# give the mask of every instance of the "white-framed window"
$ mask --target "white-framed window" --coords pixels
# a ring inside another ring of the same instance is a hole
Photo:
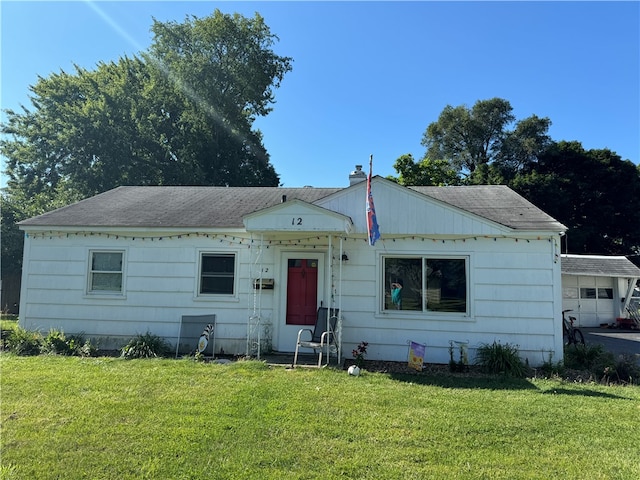
[[[226,295],[230,296],[235,294],[236,260],[236,253],[220,253],[200,252],[199,280],[198,291],[199,295]]]
[[[89,259],[88,294],[123,294],[124,251],[120,250],[89,250]]]
[[[423,256],[382,256],[384,281],[383,286],[383,310],[393,310],[465,314],[469,314],[469,259],[465,256]]]

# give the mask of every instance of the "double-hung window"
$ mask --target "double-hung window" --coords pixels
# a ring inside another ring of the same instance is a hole
[[[204,295],[214,294],[221,295],[233,295],[235,282],[235,254],[205,253],[201,253],[200,262],[200,271],[199,294]]]
[[[102,251],[92,250],[90,253],[90,264],[89,271],[88,292],[94,294],[99,293],[114,294],[123,294],[123,267],[124,251]]]
[[[384,256],[383,260],[384,282],[383,290],[384,298],[383,310],[395,310],[429,312],[457,313],[468,314],[469,310],[469,288],[468,257],[414,256]]]

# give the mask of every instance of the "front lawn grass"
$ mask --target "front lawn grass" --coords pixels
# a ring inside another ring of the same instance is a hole
[[[343,370],[287,369],[252,361],[224,365],[181,360],[134,360],[48,356],[28,357],[1,354],[1,457],[0,478],[31,479],[251,479],[442,479],[446,478],[479,479],[640,479],[640,387],[566,383],[559,380],[534,380],[444,375],[390,375],[365,372],[359,377],[350,377]]]

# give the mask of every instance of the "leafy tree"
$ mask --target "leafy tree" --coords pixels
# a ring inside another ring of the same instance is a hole
[[[551,122],[548,118],[543,118],[533,115],[517,122],[514,130],[506,133],[502,146],[495,159],[494,166],[505,180],[510,180],[517,174],[531,168],[537,161],[539,156],[554,144],[548,133]]]
[[[392,167],[400,174],[397,179],[391,178],[402,185],[408,186],[417,185],[433,185],[437,186],[456,185],[460,183],[456,171],[451,168],[448,162],[441,160],[431,160],[425,157],[417,163],[411,154],[405,154],[398,158]]]
[[[549,148],[527,171],[516,176],[511,184],[514,189],[568,227],[566,250],[570,253],[595,254],[628,254],[632,252],[640,253],[640,224],[636,220],[640,211],[640,169],[631,162],[622,160],[619,156],[607,149],[585,150],[579,142],[560,141]]]
[[[430,124],[422,137],[422,145],[426,147],[426,158],[446,160],[457,173],[466,178],[466,183],[503,183],[535,159],[552,142],[546,133],[551,123],[549,119],[533,116],[516,122],[513,131],[508,128],[516,121],[511,104],[506,100],[497,98],[486,100],[478,100],[471,109],[463,105],[457,107],[445,106],[437,121]]]
[[[39,80],[31,89],[34,111],[8,112],[0,148],[7,161],[9,193],[18,188],[30,194],[54,190],[62,179],[68,187],[86,197],[124,184],[277,185],[279,181],[262,141],[261,132],[251,129],[256,116],[268,114],[274,101],[274,91],[291,68],[291,58],[276,55],[272,49],[276,38],[257,13],[251,20],[238,15],[226,15],[217,10],[214,14],[203,19],[189,18],[183,23],[153,21],[153,45],[138,58],[122,58],[118,62],[100,63],[94,71],[78,68],[72,75],[63,71]]]
[[[269,163],[269,157],[262,143],[262,135],[251,129],[255,117],[268,114],[274,101],[274,91],[291,68],[291,58],[277,56],[271,49],[276,38],[258,14],[251,20],[238,15],[223,15],[217,10],[213,16],[202,19],[193,17],[180,24],[173,22],[153,24],[154,42],[145,58],[154,68],[155,80],[173,96],[181,99],[186,107],[164,109],[180,129],[194,133],[174,146],[170,143],[169,157],[183,160],[196,167],[202,183],[221,185],[278,185],[278,178]]]
[[[427,157],[433,159],[444,159],[450,162],[452,167],[459,171],[472,174],[478,166],[488,163],[498,154],[505,136],[505,127],[514,120],[510,103],[504,99],[494,98],[492,99],[479,101],[470,109],[463,105],[458,107],[446,106],[441,113],[437,121],[430,124],[423,137],[422,143],[427,149]]]
[[[119,63],[99,64],[94,73],[77,67],[74,75],[63,72],[39,79],[36,85],[31,87],[35,109],[18,114],[10,111],[8,123],[4,125],[3,132],[12,138],[0,144],[2,151],[8,159],[9,191],[14,195],[18,189],[28,197],[56,191],[59,182],[64,182],[66,187],[83,196],[89,196],[122,184],[149,184],[158,179],[152,159],[157,150],[149,136],[141,134],[139,126],[148,118],[136,106],[150,77],[144,64],[138,60],[123,59]]]

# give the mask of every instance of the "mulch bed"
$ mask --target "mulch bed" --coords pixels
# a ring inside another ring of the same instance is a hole
[[[363,369],[369,372],[408,375],[421,375],[425,376],[434,375],[441,375],[459,377],[491,377],[496,375],[484,373],[478,365],[469,365],[465,371],[459,372],[452,372],[448,364],[424,364],[422,371],[410,368],[406,362],[365,360]],[[578,383],[599,382],[599,379],[594,378],[592,373],[587,370],[579,370],[565,369],[561,378],[566,381],[574,383]],[[542,371],[532,368],[527,376],[529,378],[549,378]],[[355,362],[351,359],[347,359],[342,366],[345,370]]]
[[[484,376],[479,367],[473,365],[469,366],[464,372],[451,372],[449,366],[444,364],[424,364],[421,371],[409,367],[407,362],[387,361],[364,360],[363,369],[369,372],[399,374],[418,375],[444,374],[449,375],[453,374],[461,376]],[[345,370],[355,362],[351,359],[344,360],[343,367]]]

